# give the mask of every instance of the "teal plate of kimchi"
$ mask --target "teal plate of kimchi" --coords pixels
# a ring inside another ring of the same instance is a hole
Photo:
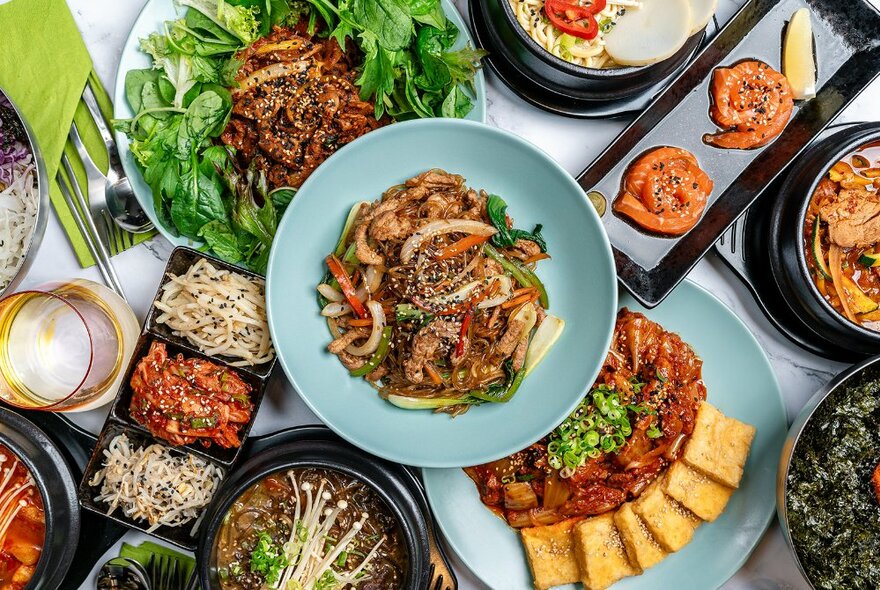
[[[630,575],[612,585],[613,590],[634,590],[638,588],[675,588],[679,590],[713,590],[721,586],[742,567],[772,521],[775,510],[777,465],[788,426],[780,389],[767,357],[750,331],[725,305],[695,283],[685,280],[657,307],[647,311],[627,295],[621,297],[620,305],[643,315],[668,333],[659,338],[651,329],[635,328],[636,323],[621,316],[621,335],[614,337],[615,345],[595,391],[605,391],[599,401],[611,397],[606,384],[610,374],[616,389],[623,391],[615,368],[628,365],[631,356],[643,360],[633,387],[648,390],[663,381],[657,360],[660,356],[651,348],[677,349],[672,359],[701,358],[705,400],[727,416],[754,426],[756,431],[740,483],[715,521],[701,523],[688,543],[639,575]],[[431,507],[442,533],[462,560],[488,587],[509,590],[527,590],[534,587],[519,532],[483,504],[477,487],[463,469],[425,469],[423,479]],[[560,482],[571,476],[561,503],[548,509],[550,476],[545,479],[537,509],[524,512],[526,519],[520,526],[554,523],[553,512],[571,516],[582,507],[585,515],[616,509],[618,502],[599,508],[607,493],[617,491],[614,477],[626,477],[625,472],[608,475],[595,470],[600,465],[617,465],[633,474],[633,480],[649,482],[659,474],[637,471],[648,463],[635,454],[619,462],[632,448],[622,446],[608,464],[588,462],[568,477],[558,470]],[[538,476],[516,476],[511,481],[533,483]],[[629,406],[634,431],[641,416]],[[545,461],[552,463],[552,434]],[[508,519],[521,513],[507,511],[501,506]],[[680,371],[671,386],[679,388]],[[558,587],[573,590],[580,584]],[[609,418],[606,427],[613,427],[615,421]],[[471,471],[480,480],[479,469]]]
[[[322,421],[350,442],[378,456],[404,464],[426,467],[459,467],[497,459],[539,440],[573,410],[597,375],[610,342],[618,299],[612,252],[597,213],[573,178],[545,153],[515,135],[475,122],[446,119],[401,122],[370,133],[333,154],[303,185],[281,223],[270,256],[267,279],[267,307],[272,338],[282,366],[297,392]]]

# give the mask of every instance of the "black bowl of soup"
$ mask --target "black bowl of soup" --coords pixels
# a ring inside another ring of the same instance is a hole
[[[487,38],[482,40],[490,52],[489,60],[502,59],[532,82],[556,94],[582,101],[604,102],[632,97],[654,86],[683,68],[698,50],[704,37],[703,28],[688,36],[680,48],[667,58],[648,65],[620,65],[602,48],[604,37],[614,27],[614,23],[628,8],[611,0],[602,3],[603,7],[594,17],[597,25],[596,37],[588,40],[565,32],[548,20],[544,0],[482,0],[470,4],[472,11],[479,11],[474,15],[484,26]]]
[[[806,580],[817,590],[873,590],[880,587],[880,355],[848,369],[834,379],[808,402],[794,422],[784,445],[777,478],[777,510],[784,535]]]
[[[427,587],[429,581],[428,534],[424,517],[398,466],[392,466],[338,440],[300,440],[273,447],[252,457],[225,481],[205,515],[197,553],[198,567],[203,586],[215,590],[256,590],[267,585],[280,588],[307,586],[321,580],[331,588],[330,582],[349,588],[355,582],[360,590],[404,590]]]
[[[75,483],[69,467],[60,451],[44,432],[31,422],[17,413],[0,407],[0,588],[36,590],[53,590],[60,587],[73,559],[77,544],[69,541],[79,538],[80,516]]]
[[[820,338],[852,352],[854,358],[880,353],[880,123],[868,123],[850,127],[834,134],[814,145],[794,164],[781,188],[772,212],[769,257],[772,273],[782,296],[797,317]]]

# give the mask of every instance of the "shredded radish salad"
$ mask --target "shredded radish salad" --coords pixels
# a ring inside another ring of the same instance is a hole
[[[23,126],[16,112],[6,97],[0,92],[0,291],[12,281],[23,261],[36,224],[39,198],[36,167]]]

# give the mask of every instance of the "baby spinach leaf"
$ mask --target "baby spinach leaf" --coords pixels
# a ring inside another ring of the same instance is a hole
[[[295,188],[289,187],[280,187],[270,192],[269,196],[278,213],[278,216],[281,217],[288,206],[295,196],[297,191]]]
[[[141,69],[139,70],[131,70],[126,73],[124,87],[127,101],[135,113],[141,110],[142,106],[141,99],[143,88],[148,82],[157,83],[160,76],[160,72],[154,69]]]
[[[198,232],[198,236],[204,239],[207,244],[214,253],[226,261],[233,263],[239,263],[242,259],[242,254],[239,249],[239,245],[237,237],[228,223],[218,220],[213,220],[204,225]]]
[[[198,231],[207,223],[213,220],[224,220],[228,218],[218,184],[200,170],[198,166],[190,164],[185,172],[180,175],[180,182],[174,195],[170,210],[172,219],[179,232],[187,237],[198,238]]]
[[[222,98],[212,89],[199,95],[189,106],[183,116],[178,135],[177,150],[180,156],[187,157],[195,149],[199,147],[225,117],[229,109]]]
[[[411,41],[413,28],[413,23],[405,0],[354,0],[353,12],[356,22],[366,29],[374,33],[380,46],[390,51],[405,49]]]
[[[512,247],[518,239],[523,239],[535,242],[539,247],[542,252],[547,252],[547,246],[546,242],[541,234],[542,225],[537,224],[532,232],[516,229],[511,229],[508,227],[506,211],[508,206],[505,201],[497,195],[490,195],[487,200],[486,208],[488,216],[492,224],[498,231],[492,236],[491,243],[498,247]]]
[[[413,19],[418,22],[441,30],[446,28],[448,21],[443,10],[440,0],[407,0],[408,6]]]
[[[448,118],[463,118],[469,113],[473,106],[471,100],[459,86],[453,86],[449,93],[443,101],[441,109],[441,116]]]

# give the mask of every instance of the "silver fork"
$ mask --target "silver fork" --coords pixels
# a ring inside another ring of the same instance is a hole
[[[103,243],[96,238],[97,232],[94,222],[88,212],[88,206],[74,174],[69,160],[66,154],[62,154],[62,164],[70,181],[66,179],[59,169],[57,180],[63,196],[70,210],[79,231],[84,237],[86,244],[100,271],[106,284],[125,299],[121,284],[110,259],[110,255]]]
[[[92,218],[98,230],[100,239],[110,250],[113,256],[125,249],[125,242],[120,229],[114,222],[107,209],[106,188],[108,179],[91,158],[83,143],[75,121],[70,128],[69,137],[80,158],[87,176],[87,183],[89,210]]]

